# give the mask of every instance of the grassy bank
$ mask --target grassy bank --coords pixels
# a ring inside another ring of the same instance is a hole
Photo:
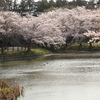
[[[100,44],[96,43],[92,43],[91,48],[89,43],[82,43],[80,47],[80,44],[76,43],[74,44],[70,44],[66,47],[66,51],[70,50],[77,51],[100,51]]]
[[[56,53],[66,53],[68,59],[69,58],[76,58],[74,57],[78,58],[81,57],[79,58],[85,57],[83,58],[91,57],[95,58],[93,57],[99,58],[100,56],[100,44],[96,43],[92,43],[92,44],[91,48],[90,45],[87,43],[82,43],[81,47],[80,44],[67,44],[69,45],[65,48],[64,46],[60,49],[56,51],[53,52],[52,50],[52,52],[46,49],[42,48],[36,48],[29,50],[31,51],[24,50],[26,49],[22,50],[21,49],[19,50],[14,50],[14,51],[10,49],[8,50],[10,51],[6,51],[5,49],[4,54],[0,54],[0,61],[4,61],[17,60],[23,60],[32,59],[45,54]]]
[[[38,56],[50,53],[50,51],[42,48],[34,48],[36,49],[31,49],[30,51],[24,50],[14,51],[10,51],[10,50],[3,53],[5,54],[0,54],[0,60],[3,61],[17,60],[23,60],[28,59],[32,59]]]

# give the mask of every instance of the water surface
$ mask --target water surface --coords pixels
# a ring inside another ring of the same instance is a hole
[[[35,60],[19,61],[15,61],[0,63],[0,79],[5,79],[11,82],[12,83],[15,81],[17,81],[20,85],[25,87],[25,91],[24,96],[21,97],[17,100],[100,100],[100,59],[65,59],[59,58],[61,59],[56,58],[54,59],[41,59]]]

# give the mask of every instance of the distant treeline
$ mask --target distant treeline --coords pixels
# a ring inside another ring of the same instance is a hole
[[[71,1],[63,0],[55,0],[57,1],[53,0],[48,0],[50,1],[46,0],[41,0],[36,2],[33,0],[22,0],[19,2],[16,0],[6,0],[8,6],[8,10],[10,11],[14,11],[20,13],[22,15],[30,14],[35,15],[36,15],[43,12],[47,12],[52,10],[56,8],[62,7],[71,9],[74,8],[78,6],[85,6],[87,10],[88,9],[95,9],[100,7],[100,0],[91,0],[87,1],[83,0],[75,0]]]

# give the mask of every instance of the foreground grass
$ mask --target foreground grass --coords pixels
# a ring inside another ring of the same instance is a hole
[[[0,100],[17,100],[18,97],[22,94],[23,94],[23,89],[25,88],[21,87],[20,89],[20,86],[16,83],[15,82],[14,86],[12,86],[5,81],[6,80],[1,80],[0,83]]]

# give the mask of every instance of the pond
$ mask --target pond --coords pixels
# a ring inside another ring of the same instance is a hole
[[[25,91],[24,95],[17,99],[20,100],[100,100],[100,59],[94,58],[93,59],[87,58],[88,59],[80,58],[69,59],[67,58],[58,58],[56,57],[55,59],[51,58],[47,59],[39,59],[19,61],[13,61],[0,63],[0,79],[5,79],[12,83],[15,81],[19,83],[20,85],[25,87]]]

